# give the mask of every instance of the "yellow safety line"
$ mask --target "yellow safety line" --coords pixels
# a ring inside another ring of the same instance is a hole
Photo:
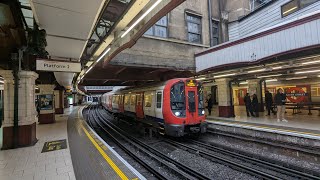
[[[272,130],[276,130],[281,131],[294,133],[301,134],[311,135],[316,136],[320,136],[320,134],[305,132],[298,131],[292,130],[282,129],[269,127],[263,126],[258,126],[247,124],[246,124],[239,122],[226,122],[219,120],[212,120],[210,121],[222,122],[226,124],[236,124],[249,127],[254,127],[259,128]]]
[[[85,133],[96,148],[107,162],[117,174],[122,180],[128,180],[128,178],[120,169],[112,160],[104,151],[93,138],[81,123],[81,126]]]

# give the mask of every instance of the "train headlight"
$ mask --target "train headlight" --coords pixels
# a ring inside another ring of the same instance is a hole
[[[205,110],[202,110],[202,115],[206,114],[205,113]]]
[[[180,116],[181,113],[179,112],[175,112],[175,116]]]

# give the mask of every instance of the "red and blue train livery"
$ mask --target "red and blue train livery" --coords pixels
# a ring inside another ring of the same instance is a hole
[[[178,79],[172,79],[158,84],[141,87],[134,87],[126,88],[111,92],[102,95],[101,100],[102,105],[109,111],[113,113],[117,116],[125,117],[129,117],[135,120],[148,124],[157,129],[159,133],[169,135],[169,136],[180,137],[188,134],[205,133],[207,129],[207,124],[205,121],[205,115],[203,93],[203,86],[195,80],[183,78]]]

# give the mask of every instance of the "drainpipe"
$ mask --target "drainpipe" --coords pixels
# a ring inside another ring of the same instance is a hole
[[[18,118],[18,98],[19,92],[18,94],[19,86],[19,71],[20,69],[19,64],[20,58],[19,53],[12,53],[12,57],[11,55],[12,61],[12,71],[14,78],[14,117],[13,136],[13,148],[18,148],[19,144],[19,135]]]
[[[208,0],[208,14],[209,18],[208,16],[209,22],[209,29],[210,43],[210,47],[214,46],[213,45],[212,41],[213,39],[212,35],[213,37],[212,19],[212,5],[211,0]]]
[[[265,84],[265,80],[260,80],[259,84],[261,91],[260,95],[261,101],[260,108],[260,112],[264,112],[264,108],[263,97],[263,93],[262,89],[263,91],[262,86],[263,81]],[[266,89],[265,90],[266,92]]]
[[[232,113],[231,117],[235,117],[234,109],[233,104],[233,94],[232,90],[233,92],[232,87],[232,82],[235,80],[230,80],[229,83],[230,95],[229,93],[230,99],[230,112],[232,112]]]

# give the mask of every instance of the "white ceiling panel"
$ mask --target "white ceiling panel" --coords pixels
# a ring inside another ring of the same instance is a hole
[[[35,4],[42,4],[48,6],[55,7],[53,8],[63,9],[68,11],[72,11],[84,14],[93,15],[91,14],[95,15],[102,1],[103,0],[33,0],[31,1]]]
[[[40,27],[46,30],[47,34],[51,34],[56,35],[70,37],[83,39],[87,39],[89,32],[90,34],[91,27],[93,23],[95,15],[91,16],[90,15],[69,11],[64,10],[47,6],[36,4],[34,4],[36,11]]]
[[[47,52],[48,50],[49,55],[54,56],[69,58],[79,59],[79,57],[86,42],[87,41],[83,41],[71,39],[61,38],[59,37],[47,36],[47,42],[48,46],[46,48]]]

